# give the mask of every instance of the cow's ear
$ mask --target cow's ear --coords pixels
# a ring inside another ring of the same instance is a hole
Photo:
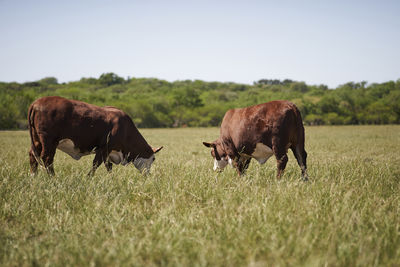
[[[213,143],[203,142],[203,145],[207,147],[214,147],[214,144]]]
[[[160,151],[163,147],[163,146],[156,148],[152,148],[153,152],[156,153]]]

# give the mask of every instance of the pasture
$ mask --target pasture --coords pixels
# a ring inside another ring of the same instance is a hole
[[[150,266],[154,265],[183,266],[400,266],[400,126],[334,126],[328,127],[306,127],[306,149],[308,153],[308,171],[311,181],[306,183],[300,180],[300,170],[290,150],[286,171],[281,180],[276,179],[276,162],[273,156],[264,166],[252,161],[246,175],[240,178],[231,167],[219,174],[213,172],[210,151],[202,145],[202,141],[214,141],[220,132],[218,128],[139,129],[152,146],[165,146],[157,155],[150,175],[143,176],[132,166],[114,166],[112,173],[107,173],[102,164],[93,178],[87,177],[93,157],[88,155],[78,162],[58,150],[55,159],[55,177],[49,177],[43,169],[34,177],[28,175],[29,169],[28,151],[30,144],[28,131],[0,131],[0,265],[5,266],[94,266]]]

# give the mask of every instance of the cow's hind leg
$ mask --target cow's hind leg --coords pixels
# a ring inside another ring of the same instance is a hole
[[[277,179],[280,179],[283,174],[286,167],[288,161],[288,157],[286,153],[284,152],[279,152],[274,154],[277,160]]]
[[[48,174],[53,176],[55,174],[53,164],[54,158],[56,151],[56,144],[53,142],[49,142],[51,141],[44,143],[43,144],[43,148],[41,154],[41,158],[46,169]]]
[[[288,157],[286,152],[287,152],[285,147],[281,145],[278,138],[274,138],[272,143],[274,155],[275,155],[277,162],[277,179],[280,179],[283,174],[288,161]]]
[[[29,152],[30,166],[30,173],[33,175],[37,173],[38,165],[40,164],[42,165],[40,156],[42,152],[42,145],[35,131],[34,130],[32,134],[31,147]]]
[[[35,156],[32,147],[29,152],[30,166],[30,173],[34,175],[35,174],[37,173],[38,165],[38,163]]]
[[[304,148],[304,145],[297,144],[296,146],[292,146],[291,149],[301,169],[302,173],[302,178],[304,181],[308,181],[307,166],[306,160],[307,158],[307,154]]]

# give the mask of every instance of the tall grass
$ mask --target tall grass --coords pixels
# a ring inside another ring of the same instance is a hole
[[[49,265],[53,266],[80,265],[116,266],[120,265],[221,266],[243,265],[254,266],[391,266],[400,266],[400,126],[349,126],[345,127],[306,127],[306,144],[310,181],[306,184],[300,180],[300,170],[290,151],[287,169],[281,180],[276,180],[276,163],[273,157],[264,166],[252,161],[246,176],[238,177],[232,168],[218,174],[211,171],[212,161],[209,150],[202,145],[202,141],[211,141],[218,137],[218,129],[146,129],[140,131],[153,146],[164,145],[164,149],[158,153],[150,175],[142,177],[133,166],[114,166],[112,173],[107,173],[103,165],[92,178],[87,177],[93,155],[76,161],[60,151],[56,153],[55,164],[56,177],[50,177],[42,170],[34,177],[29,175],[28,151],[30,142],[28,132],[0,132],[0,265],[11,266]]]

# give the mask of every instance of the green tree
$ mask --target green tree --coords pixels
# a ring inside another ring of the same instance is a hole
[[[124,83],[124,79],[113,73],[105,73],[100,76],[99,79],[98,78],[100,84],[106,86],[111,86],[111,85]]]
[[[39,79],[39,83],[46,84],[54,84],[52,85],[58,84],[58,82],[57,78],[53,77],[48,77],[44,78],[40,80]]]

